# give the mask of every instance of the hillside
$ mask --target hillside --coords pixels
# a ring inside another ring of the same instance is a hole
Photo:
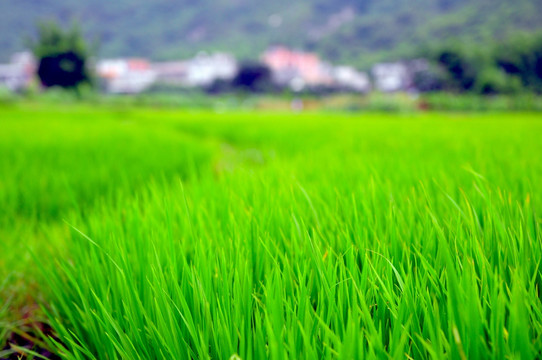
[[[542,29],[542,1],[518,0],[512,2],[505,0],[337,0],[333,2],[322,0],[307,0],[295,1],[203,0],[196,2],[185,0],[155,0],[151,2],[139,0],[118,0],[113,3],[106,0],[44,0],[37,2],[33,0],[5,0],[0,3],[0,60],[6,60],[11,53],[24,47],[24,37],[32,34],[37,20],[44,19],[57,19],[65,23],[78,20],[88,37],[99,43],[98,50],[99,56],[143,56],[155,59],[164,59],[189,56],[200,50],[223,50],[232,52],[241,57],[255,57],[271,43],[280,43],[316,51],[328,60],[355,64],[363,66],[377,60],[407,56],[417,51],[420,47],[436,43],[451,36],[477,41],[493,38],[501,38],[516,30]]]

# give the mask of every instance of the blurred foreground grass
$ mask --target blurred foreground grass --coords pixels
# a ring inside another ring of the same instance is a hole
[[[45,305],[46,317],[62,343],[49,342],[48,346],[68,359],[228,358],[236,354],[243,359],[276,358],[534,358],[542,356],[542,307],[540,299],[542,244],[540,216],[542,170],[540,137],[542,125],[535,114],[358,114],[230,112],[223,113],[105,107],[79,105],[57,108],[47,105],[15,105],[0,109],[0,200],[1,216],[0,273],[8,281],[0,284],[4,304],[0,308],[1,337],[7,338],[13,328],[22,328],[23,309],[33,302]]]

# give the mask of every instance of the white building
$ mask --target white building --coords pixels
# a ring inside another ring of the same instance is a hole
[[[185,61],[158,62],[151,65],[156,74],[156,81],[160,83],[190,87],[206,87],[211,85],[218,80],[232,80],[236,75],[238,70],[238,66],[234,57],[228,54],[223,53],[207,54],[202,52],[195,57]]]
[[[188,76],[188,62],[184,61],[170,61],[168,62],[160,62],[152,64],[152,68],[156,75],[156,81],[160,83],[166,84],[177,85],[186,85]]]
[[[406,90],[410,80],[407,66],[403,63],[399,62],[393,63],[382,63],[374,65],[372,69],[372,73],[374,80],[374,84],[376,89],[382,92],[394,92]]]
[[[237,63],[234,57],[228,54],[222,53],[217,53],[209,55],[205,53],[200,53],[194,58],[188,61],[187,60],[186,83],[187,86],[198,86],[203,87],[212,85],[216,80],[231,80],[236,76],[238,69]]]
[[[371,91],[371,85],[370,81],[369,76],[365,73],[358,71],[352,67],[348,66],[339,66],[334,68],[333,74],[337,85],[341,88],[352,91],[365,93]]]
[[[36,63],[33,55],[29,52],[20,52],[22,53],[17,53],[12,56],[10,63],[4,64],[0,64],[0,87],[4,87],[11,91],[19,91],[27,87],[36,73]]]
[[[317,54],[313,53],[293,50],[283,46],[273,46],[266,50],[261,58],[262,62],[271,69],[273,76],[273,81],[280,86],[286,86],[295,91],[300,91],[307,87],[323,87],[332,86],[334,82],[333,75],[333,69],[331,65],[322,61]]]
[[[96,65],[96,71],[99,77],[103,79],[105,83],[106,91],[110,93],[120,93],[131,94],[140,93],[152,85],[156,79],[156,74],[147,60],[141,59],[109,59],[98,61]]]
[[[421,58],[402,62],[386,63],[375,64],[372,69],[372,73],[374,80],[374,84],[376,89],[383,92],[412,91],[419,91],[416,87],[416,77],[429,70],[429,62],[425,59]]]

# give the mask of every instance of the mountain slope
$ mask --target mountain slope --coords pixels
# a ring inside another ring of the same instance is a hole
[[[185,0],[117,0],[113,2],[102,0],[5,0],[0,3],[0,58],[6,60],[12,52],[24,48],[23,36],[31,34],[39,19],[55,19],[65,23],[75,20],[79,22],[89,39],[99,40],[99,56],[143,56],[155,59],[164,59],[191,56],[199,50],[227,50],[241,57],[255,57],[270,44],[280,43],[316,51],[329,60],[363,65],[378,60],[413,54],[420,46],[436,43],[450,36],[457,36],[464,39],[483,41],[487,39],[503,37],[516,30],[542,29],[542,2],[537,0],[460,0],[328,0],[250,0],[200,0],[196,2]]]

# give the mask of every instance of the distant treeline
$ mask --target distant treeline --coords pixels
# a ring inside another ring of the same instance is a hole
[[[408,90],[413,89],[422,92],[442,91],[488,95],[497,94],[516,94],[529,93],[542,94],[542,32],[537,33],[519,33],[504,40],[483,43],[453,42],[422,52],[421,56],[427,58],[431,66],[424,70],[409,69]],[[82,85],[93,86],[93,76],[87,64],[91,53],[78,26],[74,24],[70,29],[65,30],[53,22],[39,24],[37,38],[29,40],[28,44],[38,61],[37,73],[43,86],[48,87],[57,86],[79,90]],[[217,93],[243,91],[264,93],[269,92],[281,92],[286,89],[273,83],[272,74],[268,67],[258,62],[243,62],[238,73],[231,81],[218,81],[205,90],[211,93]],[[324,88],[308,88],[307,92],[324,94],[340,92],[341,88]]]
[[[25,45],[17,34],[35,34],[35,22],[41,19],[61,21],[63,25],[69,25],[70,20],[79,20],[83,32],[88,39],[96,40],[100,45],[96,57],[145,57],[155,60],[170,60],[193,57],[198,51],[226,51],[242,59],[254,58],[271,45],[278,44],[316,52],[324,59],[337,64],[349,64],[366,69],[375,63],[413,55],[421,45],[440,43],[453,36],[483,43],[492,39],[502,39],[518,30],[533,31],[542,29],[542,0],[417,0],[413,1],[383,0],[308,0],[298,1],[284,0],[262,1],[238,0],[162,0],[144,1],[122,0],[63,0],[47,1],[25,0],[0,0],[0,62],[7,61],[13,52],[23,50]]]
[[[481,94],[514,94],[526,92],[542,93],[542,33],[534,34],[521,33],[514,36],[505,41],[497,42],[493,44],[472,44],[455,42],[428,52],[428,56],[435,65],[425,77],[417,80],[419,83],[431,83],[434,90],[442,90],[460,92],[471,92]],[[431,81],[426,80],[429,76]]]

